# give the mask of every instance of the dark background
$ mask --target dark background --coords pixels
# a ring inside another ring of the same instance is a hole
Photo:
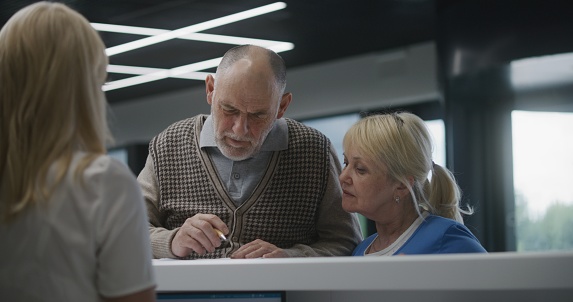
[[[398,47],[434,39],[435,8],[432,0],[325,1],[287,0],[285,9],[204,31],[202,33],[226,35],[291,42],[295,45],[295,49],[281,53],[287,64],[288,69],[349,56]],[[239,1],[221,0],[96,0],[65,0],[60,1],[79,11],[91,22],[134,26],[173,30],[276,2],[271,0],[243,0]],[[163,68],[171,68],[221,56],[233,45],[175,39],[110,57],[110,64]],[[201,81],[171,78],[106,92],[110,104],[128,101],[137,98],[202,85]],[[0,1],[0,26],[14,13],[26,5],[37,1],[22,0],[8,1]],[[107,48],[146,37],[135,35],[102,32],[101,35]],[[121,79],[124,75],[110,74],[110,80]]]

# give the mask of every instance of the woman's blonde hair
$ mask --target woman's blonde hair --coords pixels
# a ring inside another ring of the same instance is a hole
[[[407,186],[416,209],[420,215],[420,208],[424,209],[433,214],[456,220],[463,223],[462,214],[471,214],[471,209],[466,210],[460,209],[461,192],[452,173],[446,168],[433,163],[432,158],[433,145],[429,132],[423,120],[411,113],[403,112],[369,116],[362,119],[352,126],[346,134],[343,141],[344,149],[355,148],[365,156],[372,159],[379,164],[384,163],[387,168],[388,176]],[[431,183],[427,178],[431,170]]]
[[[0,32],[0,198],[4,220],[9,221],[31,205],[47,199],[66,174],[71,162],[74,151],[84,151],[89,155],[83,158],[75,173],[77,179],[94,158],[105,153],[106,140],[111,139],[106,119],[107,105],[102,87],[105,81],[108,61],[102,40],[84,17],[66,6],[58,3],[38,2],[24,8],[13,15]],[[54,178],[47,180],[47,172],[54,163]]]

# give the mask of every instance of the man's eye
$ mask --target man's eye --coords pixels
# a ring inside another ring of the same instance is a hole
[[[253,116],[253,117],[257,119],[263,120],[267,118],[267,114],[263,113],[256,113],[251,115]]]

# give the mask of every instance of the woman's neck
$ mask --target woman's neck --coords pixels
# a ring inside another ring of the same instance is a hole
[[[414,209],[410,209],[412,210],[405,211],[393,217],[389,220],[385,222],[376,222],[376,228],[378,235],[374,241],[371,246],[371,253],[385,249],[393,243],[415,222],[418,217],[417,213]]]

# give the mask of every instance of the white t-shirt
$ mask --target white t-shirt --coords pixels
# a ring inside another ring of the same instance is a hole
[[[100,301],[101,296],[116,297],[138,292],[155,286],[151,258],[147,219],[142,194],[134,176],[125,165],[107,156],[101,156],[94,160],[84,172],[83,177],[85,186],[74,180],[75,167],[84,154],[77,152],[74,157],[69,171],[48,202],[42,202],[31,208],[9,224],[0,224],[0,296],[2,301]]]

